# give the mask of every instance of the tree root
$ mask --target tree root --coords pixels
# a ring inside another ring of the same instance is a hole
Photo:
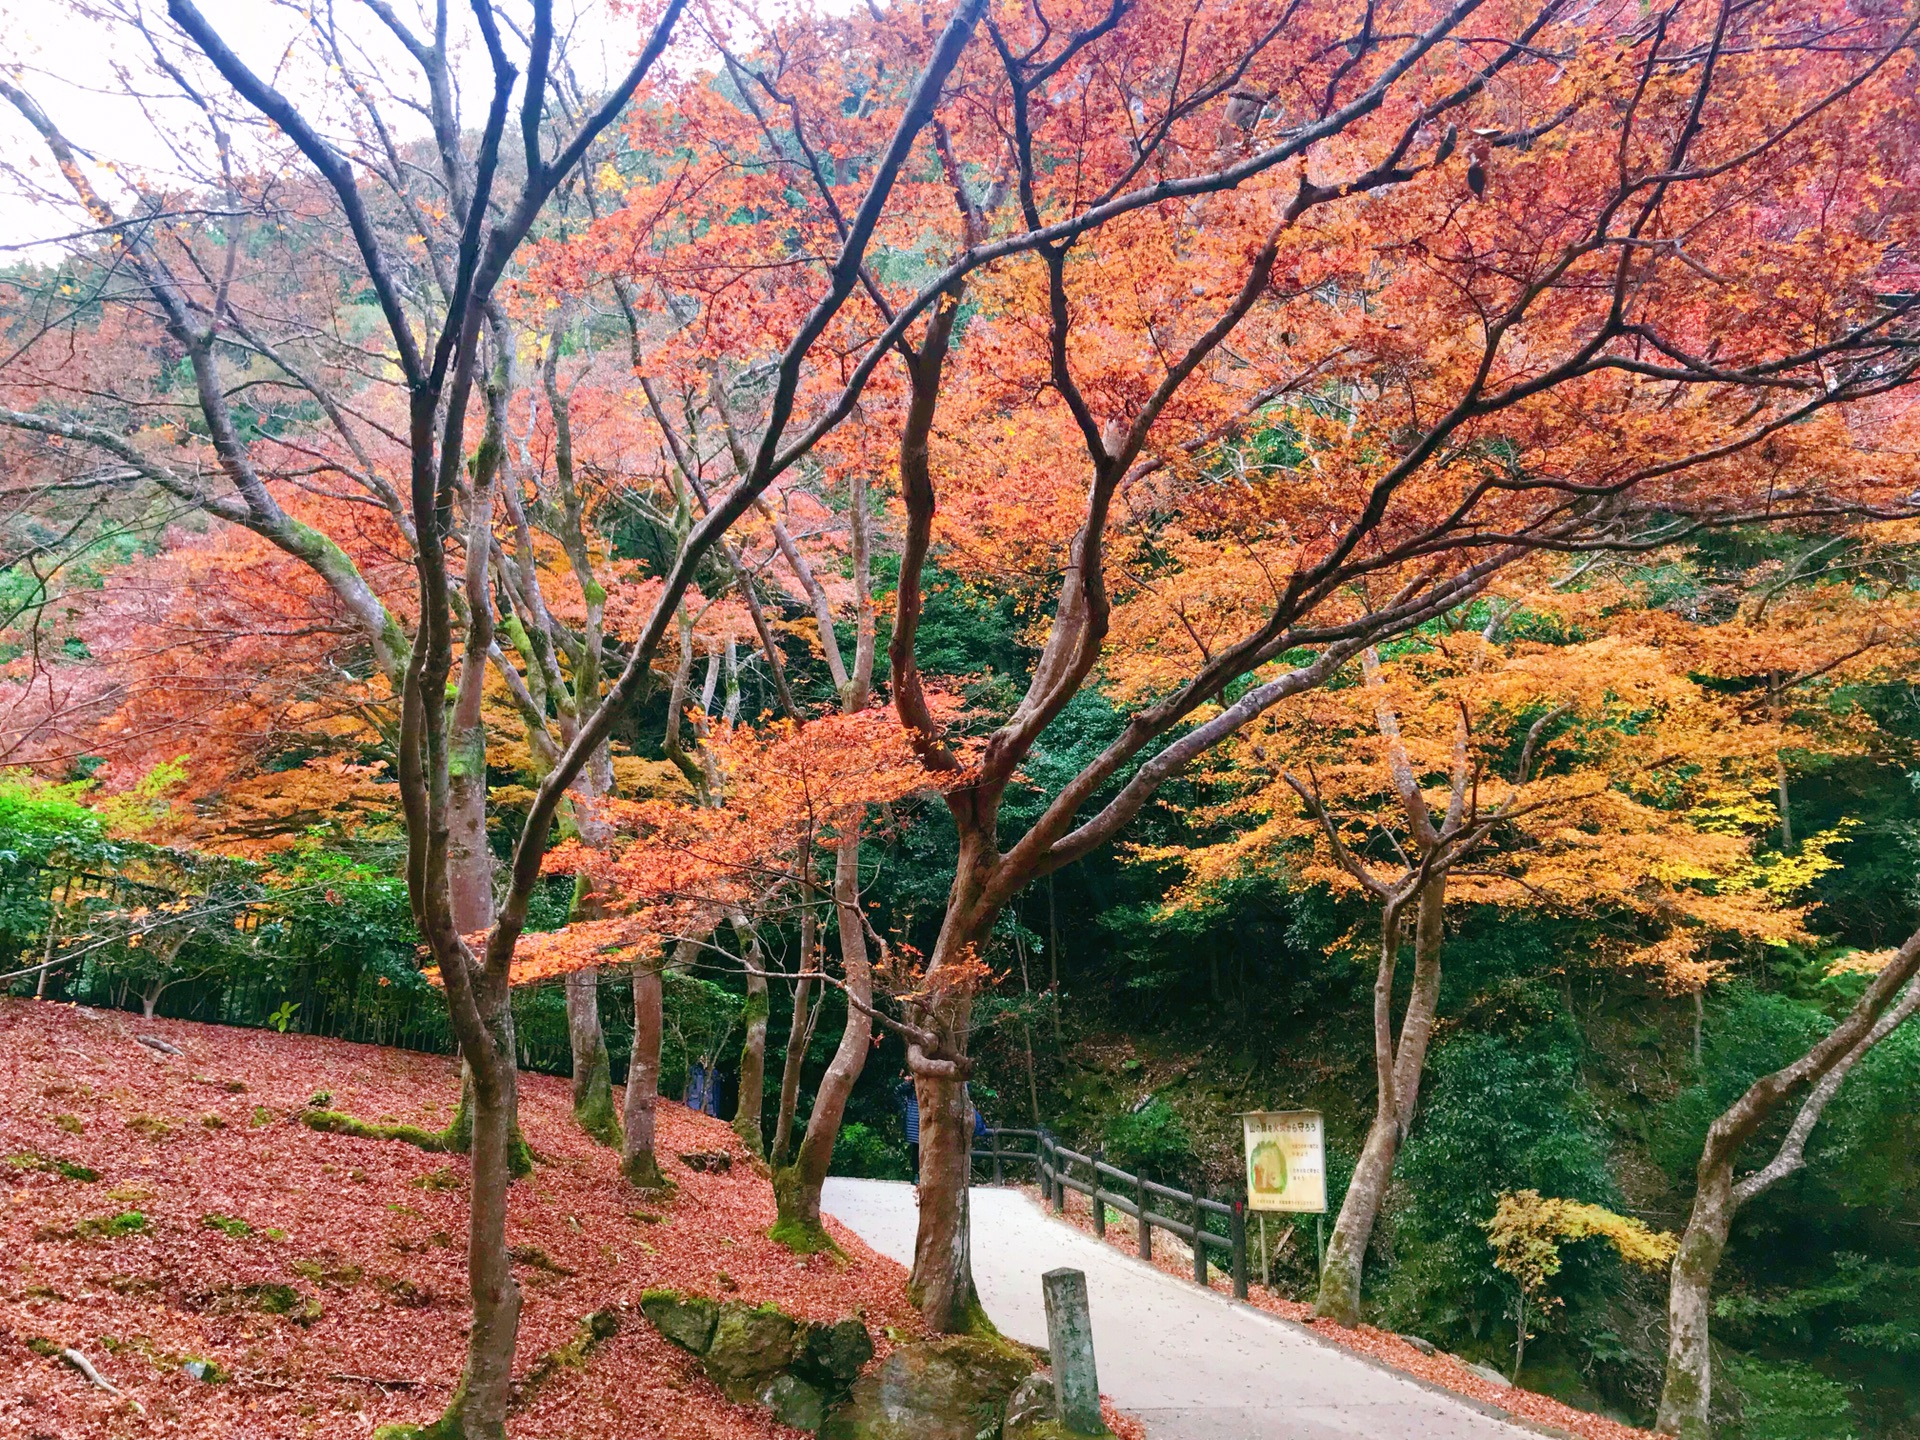
[[[295,1118],[302,1124],[319,1132],[365,1139],[408,1143],[430,1153],[469,1153],[471,1148],[471,1124],[463,1122],[459,1112],[444,1130],[431,1132],[410,1124],[389,1125],[366,1122],[342,1112],[325,1109],[308,1109],[298,1112]],[[515,1178],[524,1178],[532,1174],[537,1157],[515,1123],[510,1168]]]

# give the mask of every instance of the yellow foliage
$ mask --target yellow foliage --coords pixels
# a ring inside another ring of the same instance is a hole
[[[1592,1238],[1604,1239],[1628,1264],[1655,1270],[1670,1263],[1678,1249],[1678,1240],[1669,1232],[1655,1231],[1636,1218],[1622,1216],[1597,1205],[1565,1199],[1544,1197],[1530,1189],[1500,1195],[1495,1216],[1485,1224],[1496,1267],[1515,1279],[1527,1301],[1543,1312],[1559,1302],[1547,1293],[1547,1283],[1562,1269],[1561,1242]]]

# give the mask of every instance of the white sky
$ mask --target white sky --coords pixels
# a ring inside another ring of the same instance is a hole
[[[127,194],[121,174],[140,174],[162,188],[178,183],[187,169],[180,157],[211,154],[204,122],[156,75],[146,43],[129,27],[81,17],[59,0],[0,0],[0,70],[35,98],[69,140],[94,162],[94,182],[112,197]],[[0,175],[0,263],[54,253],[38,243],[87,226],[47,157],[45,147],[12,106],[0,100],[0,158],[29,172],[27,185],[14,175]],[[270,75],[308,111],[321,109],[336,123],[346,112],[303,53],[288,67],[289,46],[309,8],[325,12],[329,0],[199,0],[200,9],[255,72]],[[636,19],[607,0],[558,0],[563,27],[574,18],[572,56],[583,85],[591,89],[630,63],[639,43]],[[403,93],[424,95],[417,68],[382,25],[355,0],[332,0],[341,30],[365,43],[381,69]],[[484,58],[469,22],[459,35],[457,75],[472,96],[462,117],[477,122],[489,80]],[[425,133],[425,122],[399,105],[387,105],[386,120],[408,138]],[[143,0],[152,26],[165,29],[164,0]],[[394,9],[411,21],[421,0],[395,0]],[[466,3],[449,7],[457,21],[470,17]]]

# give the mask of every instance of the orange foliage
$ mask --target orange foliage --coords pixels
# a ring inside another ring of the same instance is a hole
[[[848,715],[833,714],[802,724],[781,720],[762,727],[716,726],[709,742],[723,802],[706,807],[689,799],[603,800],[599,813],[615,829],[612,844],[596,847],[571,838],[548,852],[546,873],[590,878],[603,916],[576,920],[560,931],[524,936],[515,954],[515,984],[647,953],[676,938],[709,932],[731,910],[759,912],[810,879],[819,852],[864,823],[868,810],[898,803],[929,787],[924,771],[887,711],[875,708]]]

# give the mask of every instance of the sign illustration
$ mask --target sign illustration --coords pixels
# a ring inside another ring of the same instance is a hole
[[[1326,1206],[1323,1116],[1315,1110],[1243,1113],[1248,1205],[1250,1210],[1302,1213],[1324,1213]]]

